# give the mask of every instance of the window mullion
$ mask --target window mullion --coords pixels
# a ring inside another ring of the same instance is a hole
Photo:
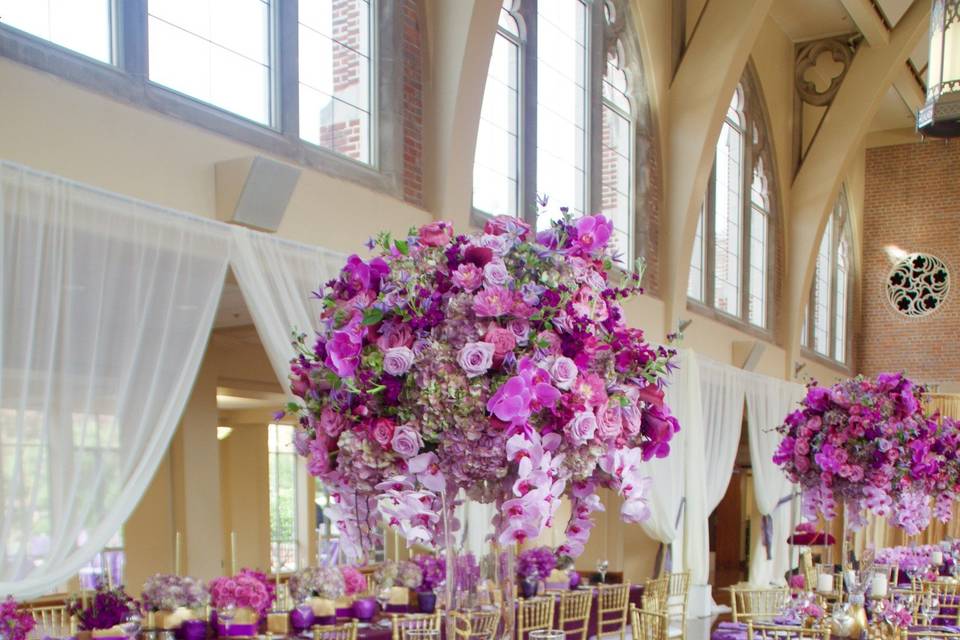
[[[585,182],[586,193],[584,200],[585,213],[597,212],[602,210],[601,166],[602,160],[602,115],[603,89],[602,85],[605,62],[606,43],[604,36],[603,2],[594,2],[587,6],[587,14],[590,21],[588,28],[588,37],[586,50],[588,59],[586,84],[589,92],[585,101],[587,112],[585,119],[585,135],[588,145],[586,161]]]
[[[740,276],[740,301],[739,317],[749,324],[750,269],[751,259],[751,238],[750,234],[752,221],[752,188],[753,168],[752,123],[749,114],[745,112],[742,151],[741,189],[740,212],[741,217]]]
[[[521,47],[520,110],[522,115],[520,119],[520,140],[518,178],[520,182],[518,191],[521,195],[520,209],[521,217],[536,228],[538,210],[536,185],[537,163],[537,0],[527,0],[520,4],[519,13],[526,29],[526,39]]]
[[[116,0],[113,6],[115,13],[115,41],[117,49],[114,58],[119,67],[132,76],[144,81],[148,76],[148,55],[147,0]]]
[[[716,206],[715,199],[716,171],[716,158],[709,178],[707,191],[704,197],[704,226],[703,233],[704,265],[705,271],[703,280],[704,286],[704,301],[707,306],[715,307],[714,293],[716,272],[715,229]]]
[[[276,14],[277,23],[274,31],[277,41],[274,47],[276,76],[275,104],[277,109],[276,125],[284,136],[294,141],[299,140],[299,45],[298,2],[291,0],[277,3]],[[371,6],[371,11],[375,10],[375,6]]]

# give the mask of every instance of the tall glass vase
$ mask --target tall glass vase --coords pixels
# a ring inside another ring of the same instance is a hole
[[[454,508],[444,508],[444,553],[446,564],[445,598],[447,630],[446,638],[456,638],[454,626],[467,621],[474,628],[492,629],[494,625],[490,617],[497,616],[493,638],[510,640],[513,636],[516,612],[515,605],[516,579],[516,544],[501,545],[497,542],[492,521],[495,511],[494,504],[483,504],[464,498]]]

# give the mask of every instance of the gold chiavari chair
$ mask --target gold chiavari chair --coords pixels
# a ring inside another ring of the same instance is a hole
[[[735,586],[729,588],[731,595],[732,622],[745,622],[755,619],[769,619],[780,612],[789,600],[790,593],[788,588],[758,588]]]
[[[358,626],[356,620],[342,625],[328,625],[326,626],[316,625],[312,627],[313,640],[357,640],[357,632]]]
[[[518,599],[516,628],[518,640],[523,640],[530,631],[543,630],[549,630],[553,628],[555,601],[553,597],[539,597],[531,599]]]
[[[467,615],[458,611],[452,611],[447,614],[452,621],[455,640],[469,640],[472,635],[472,625]]]
[[[434,630],[439,632],[441,623],[440,610],[432,614],[400,614],[392,615],[391,619],[392,625],[392,640],[406,640],[406,632],[413,630]]]
[[[37,627],[42,630],[45,634],[53,636],[58,633],[62,633],[65,635],[75,635],[76,631],[76,621],[73,616],[69,613],[66,604],[60,605],[41,605],[33,606],[27,605],[26,609],[32,617]]]
[[[679,573],[671,573],[667,575],[668,581],[667,612],[669,621],[672,625],[675,621],[679,621],[679,626],[668,630],[668,636],[684,639],[685,635],[685,625],[690,577],[690,571]]]
[[[933,597],[937,598],[939,609],[936,618],[950,619],[950,624],[954,626],[960,625],[960,583],[935,582],[929,581],[922,581],[920,584],[921,590],[920,599],[927,597]]]
[[[559,616],[557,628],[563,630],[568,640],[587,640],[590,613],[593,595],[590,590],[583,591],[569,591],[560,593]]]
[[[830,640],[831,631],[829,625],[824,625],[820,627],[808,628],[797,626],[772,625],[758,624],[748,620],[746,637],[755,640]]]
[[[632,640],[668,640],[669,622],[668,615],[663,612],[641,610],[632,605],[630,609],[631,622]]]
[[[960,639],[960,632],[944,631],[938,631],[916,627],[899,628],[898,640],[956,640]]]
[[[496,609],[472,611],[467,614],[467,618],[470,626],[471,640],[493,640],[499,627],[501,616],[500,609]]]
[[[597,639],[601,639],[605,635],[619,632],[620,640],[624,640],[626,631],[629,602],[630,582],[616,585],[600,586],[598,590],[597,605]]]
[[[667,604],[669,592],[669,576],[653,579],[648,579],[645,584],[643,595],[643,610],[663,612],[667,612]]]

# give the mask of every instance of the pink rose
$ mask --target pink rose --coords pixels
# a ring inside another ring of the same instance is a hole
[[[454,284],[469,292],[475,291],[483,282],[483,271],[477,266],[468,262],[460,264],[456,270],[451,274],[451,278]]]
[[[576,381],[578,374],[578,369],[573,360],[565,356],[561,356],[556,358],[550,366],[549,372],[555,386],[564,390],[569,390]]]
[[[453,234],[453,228],[452,223],[445,221],[438,221],[427,224],[421,227],[418,232],[418,236],[419,240],[423,245],[437,247],[446,245],[452,240]]]
[[[552,331],[542,331],[536,335],[536,345],[538,351],[545,355],[556,355],[560,353],[561,345],[561,341],[558,335]]]
[[[608,402],[601,408],[597,415],[597,432],[600,438],[605,441],[614,440],[621,434],[623,427],[623,418],[621,408],[617,402],[612,403]]]
[[[499,258],[486,264],[483,268],[484,283],[490,286],[504,286],[511,280],[510,275],[504,263]]]
[[[388,418],[378,418],[371,423],[370,432],[371,437],[383,448],[387,448],[392,440],[395,426],[392,420]]]
[[[597,421],[595,416],[592,412],[586,411],[582,411],[574,415],[576,416],[566,425],[566,432],[574,443],[578,445],[587,444],[593,437],[597,429]]]
[[[516,347],[516,340],[513,332],[507,329],[491,324],[488,328],[483,341],[494,345],[493,364],[498,367],[503,361],[504,357]]]
[[[392,449],[399,455],[405,458],[410,458],[418,454],[420,449],[424,445],[421,436],[414,430],[408,426],[403,425],[395,429],[391,442]]]
[[[513,216],[503,215],[499,215],[487,221],[484,226],[484,233],[495,236],[504,235],[517,235],[521,240],[525,240],[531,229],[530,225],[523,221]]]
[[[377,339],[377,344],[380,349],[385,352],[392,348],[401,347],[410,347],[413,341],[412,332],[408,324],[402,324],[392,323],[388,325],[384,324],[380,330],[380,335]]]
[[[327,435],[331,438],[337,438],[342,431],[347,427],[347,420],[343,415],[335,411],[331,407],[326,407],[321,411],[320,422],[320,426]]]

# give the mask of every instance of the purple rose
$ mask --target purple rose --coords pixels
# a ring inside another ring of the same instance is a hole
[[[573,442],[578,445],[584,445],[592,439],[597,429],[597,421],[595,415],[591,412],[585,410],[574,415],[574,417],[566,426],[566,431]]]
[[[331,438],[337,438],[347,425],[347,419],[341,414],[326,406],[321,413],[319,423],[323,431]]]
[[[513,334],[517,345],[524,346],[529,342],[530,323],[526,320],[522,319],[512,319],[507,323],[507,327]]]
[[[420,449],[423,445],[422,437],[416,431],[409,427],[404,425],[397,428],[394,432],[391,442],[392,449],[399,455],[405,458],[410,458],[418,454]]]
[[[397,376],[403,375],[409,370],[413,363],[414,359],[414,353],[409,347],[403,346],[390,348],[384,353],[383,367],[385,372],[390,375]]]
[[[549,370],[550,375],[555,385],[559,388],[565,390],[569,390],[576,380],[578,373],[578,368],[572,359],[564,356],[560,356],[555,359]]]
[[[510,281],[510,275],[504,263],[499,259],[490,262],[483,267],[483,271],[484,283],[490,286],[504,286]]]
[[[469,378],[475,377],[484,374],[492,367],[495,348],[493,344],[486,342],[469,342],[462,347],[458,355],[458,363]]]
[[[469,262],[460,264],[456,270],[451,274],[451,278],[454,284],[462,288],[466,291],[471,292],[479,288],[483,282],[483,271],[475,265]]]

